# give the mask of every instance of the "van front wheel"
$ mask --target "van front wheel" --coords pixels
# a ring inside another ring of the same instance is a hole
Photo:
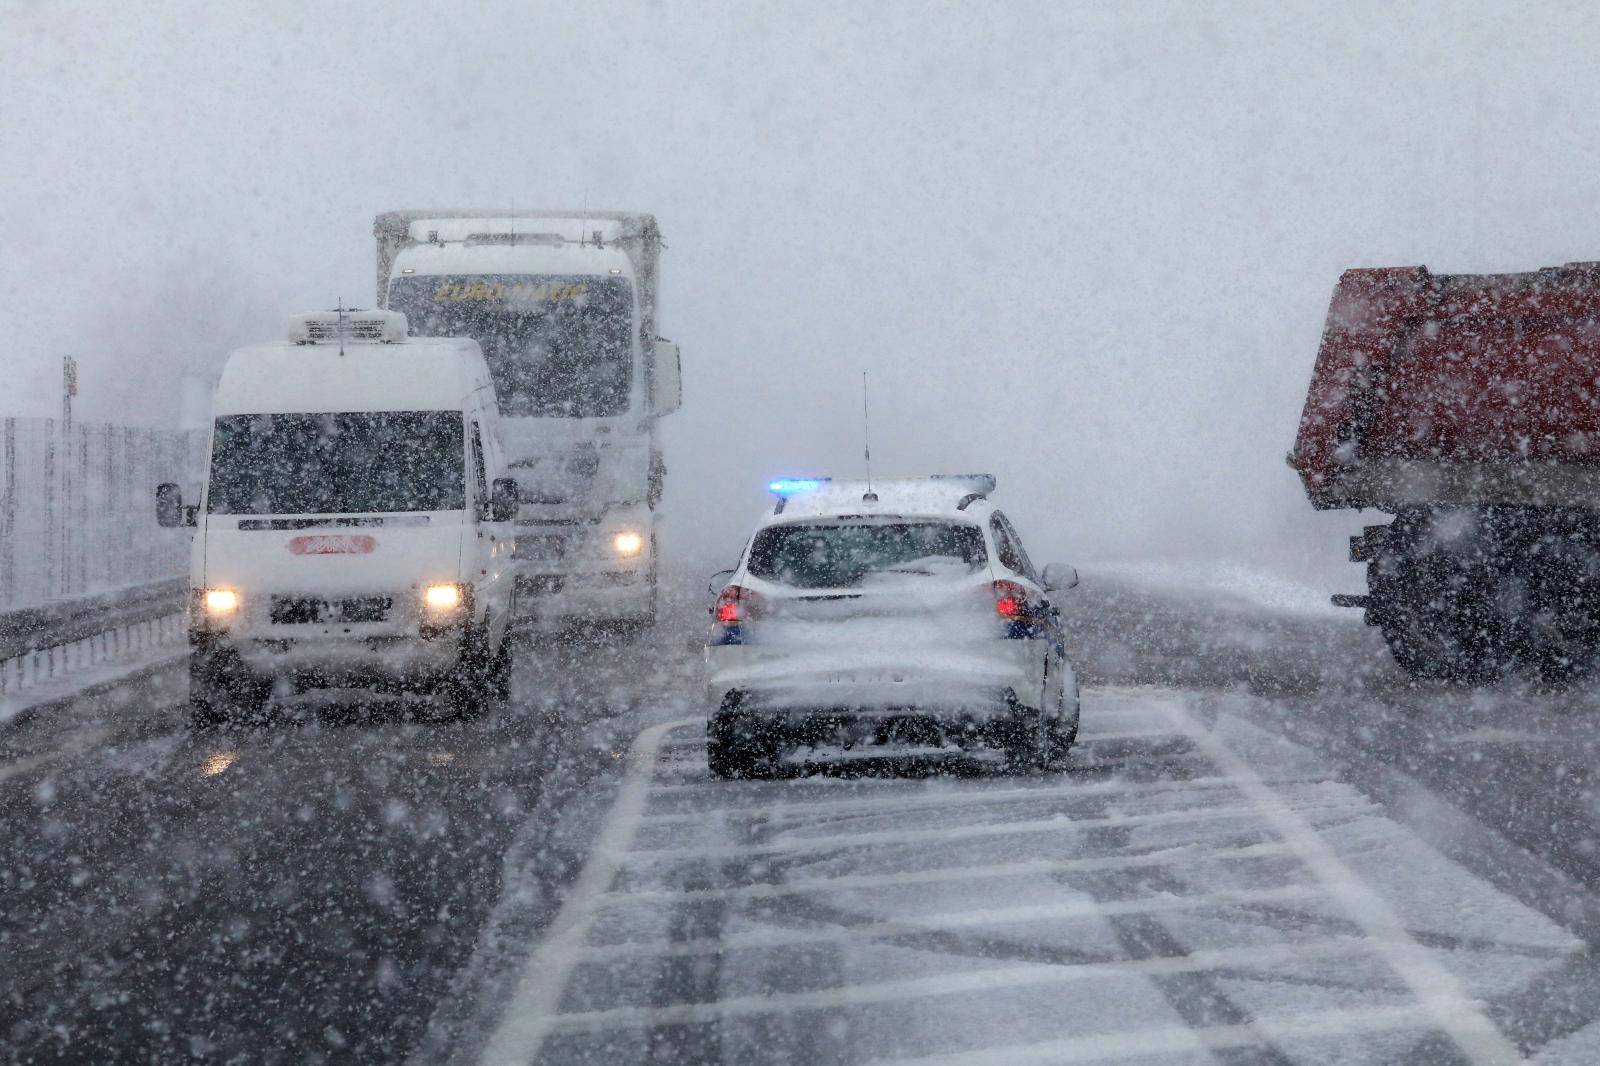
[[[470,637],[456,666],[445,682],[441,695],[455,720],[470,721],[481,718],[495,694],[499,683],[496,657],[492,656],[488,646],[488,635],[485,631],[481,640]],[[501,656],[508,654],[503,643]]]
[[[495,698],[504,701],[509,701],[511,697],[513,667],[512,656],[513,639],[509,629],[503,636],[499,647],[492,660],[492,689]]]
[[[191,724],[197,728],[215,727],[236,720],[258,716],[270,690],[269,683],[247,673],[237,657],[223,653],[197,651],[191,654],[189,665],[189,704]]]

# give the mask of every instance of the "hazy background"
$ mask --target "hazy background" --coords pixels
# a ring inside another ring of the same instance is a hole
[[[276,336],[291,311],[373,300],[372,216],[380,209],[437,206],[590,206],[654,211],[668,240],[661,328],[684,349],[686,406],[668,422],[670,549],[680,573],[716,568],[736,552],[770,475],[859,471],[859,371],[872,372],[875,462],[881,473],[990,470],[1038,558],[1186,556],[1248,560],[1323,584],[1334,579],[1355,515],[1313,516],[1285,463],[1332,284],[1344,267],[1420,263],[1446,271],[1521,269],[1600,256],[1592,222],[1600,196],[1600,18],[1592,5],[1192,4],[475,4],[406,9],[406,4],[61,4],[0,1],[0,329],[7,373],[2,413],[57,413],[61,354],[81,360],[80,418],[175,422],[181,374],[211,371],[231,346]]]

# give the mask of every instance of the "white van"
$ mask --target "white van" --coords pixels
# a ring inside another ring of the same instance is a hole
[[[186,507],[175,483],[157,488],[157,516],[161,526],[196,525],[191,564],[191,710],[198,725],[256,712],[281,681],[299,687],[371,686],[439,692],[456,715],[472,717],[508,685],[516,486],[506,472],[490,374],[476,341],[408,337],[405,316],[382,311],[311,314],[292,319],[287,342],[242,348],[230,355],[215,392],[206,482],[198,505]]]

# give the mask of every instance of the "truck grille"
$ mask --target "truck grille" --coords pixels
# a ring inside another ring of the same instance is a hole
[[[556,562],[563,560],[567,549],[568,538],[560,535],[532,535],[518,532],[512,558],[519,560],[549,561]]]
[[[272,623],[282,625],[328,623],[382,622],[386,619],[392,607],[392,597],[386,596],[353,597],[331,600],[315,597],[295,597],[273,596],[270,603],[270,618]]]
[[[564,587],[564,575],[554,574],[544,574],[540,575],[518,575],[515,586],[517,596],[530,596],[551,595],[561,593]]]

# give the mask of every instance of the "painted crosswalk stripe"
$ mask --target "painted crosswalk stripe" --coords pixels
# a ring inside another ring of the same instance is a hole
[[[638,957],[667,957],[722,954],[729,951],[858,942],[933,932],[985,928],[1065,919],[1142,914],[1293,902],[1317,898],[1322,892],[1311,886],[1289,885],[1263,889],[1246,889],[1181,896],[1167,895],[1125,900],[1099,900],[1082,898],[1056,903],[938,913],[854,925],[819,928],[765,928],[711,938],[701,938],[679,941],[643,941],[594,946],[584,949],[584,960],[591,963]]]
[[[661,1006],[630,1005],[556,1015],[549,1020],[553,1031],[570,1032],[702,1023],[755,1016],[857,1007],[952,995],[990,994],[1011,989],[1133,976],[1165,976],[1229,968],[1273,966],[1370,953],[1372,944],[1364,937],[1337,937],[1299,943],[1197,951],[1178,956],[1073,964],[1029,964],[984,968],[920,977],[858,983],[801,992],[735,996],[709,1002],[680,1003]]]
[[[898,846],[961,841],[987,837],[1079,832],[1114,827],[1201,823],[1217,820],[1261,817],[1263,813],[1258,803],[1241,805],[1132,814],[1119,814],[1077,818],[1062,816],[1022,821],[1008,821],[911,830],[896,829],[795,837],[782,840],[744,845],[682,846],[634,849],[628,853],[629,861],[727,859],[787,854],[834,851],[844,848],[881,845]],[[1301,810],[1319,813],[1357,813],[1375,810],[1367,799],[1354,796],[1346,801],[1308,805]]]

